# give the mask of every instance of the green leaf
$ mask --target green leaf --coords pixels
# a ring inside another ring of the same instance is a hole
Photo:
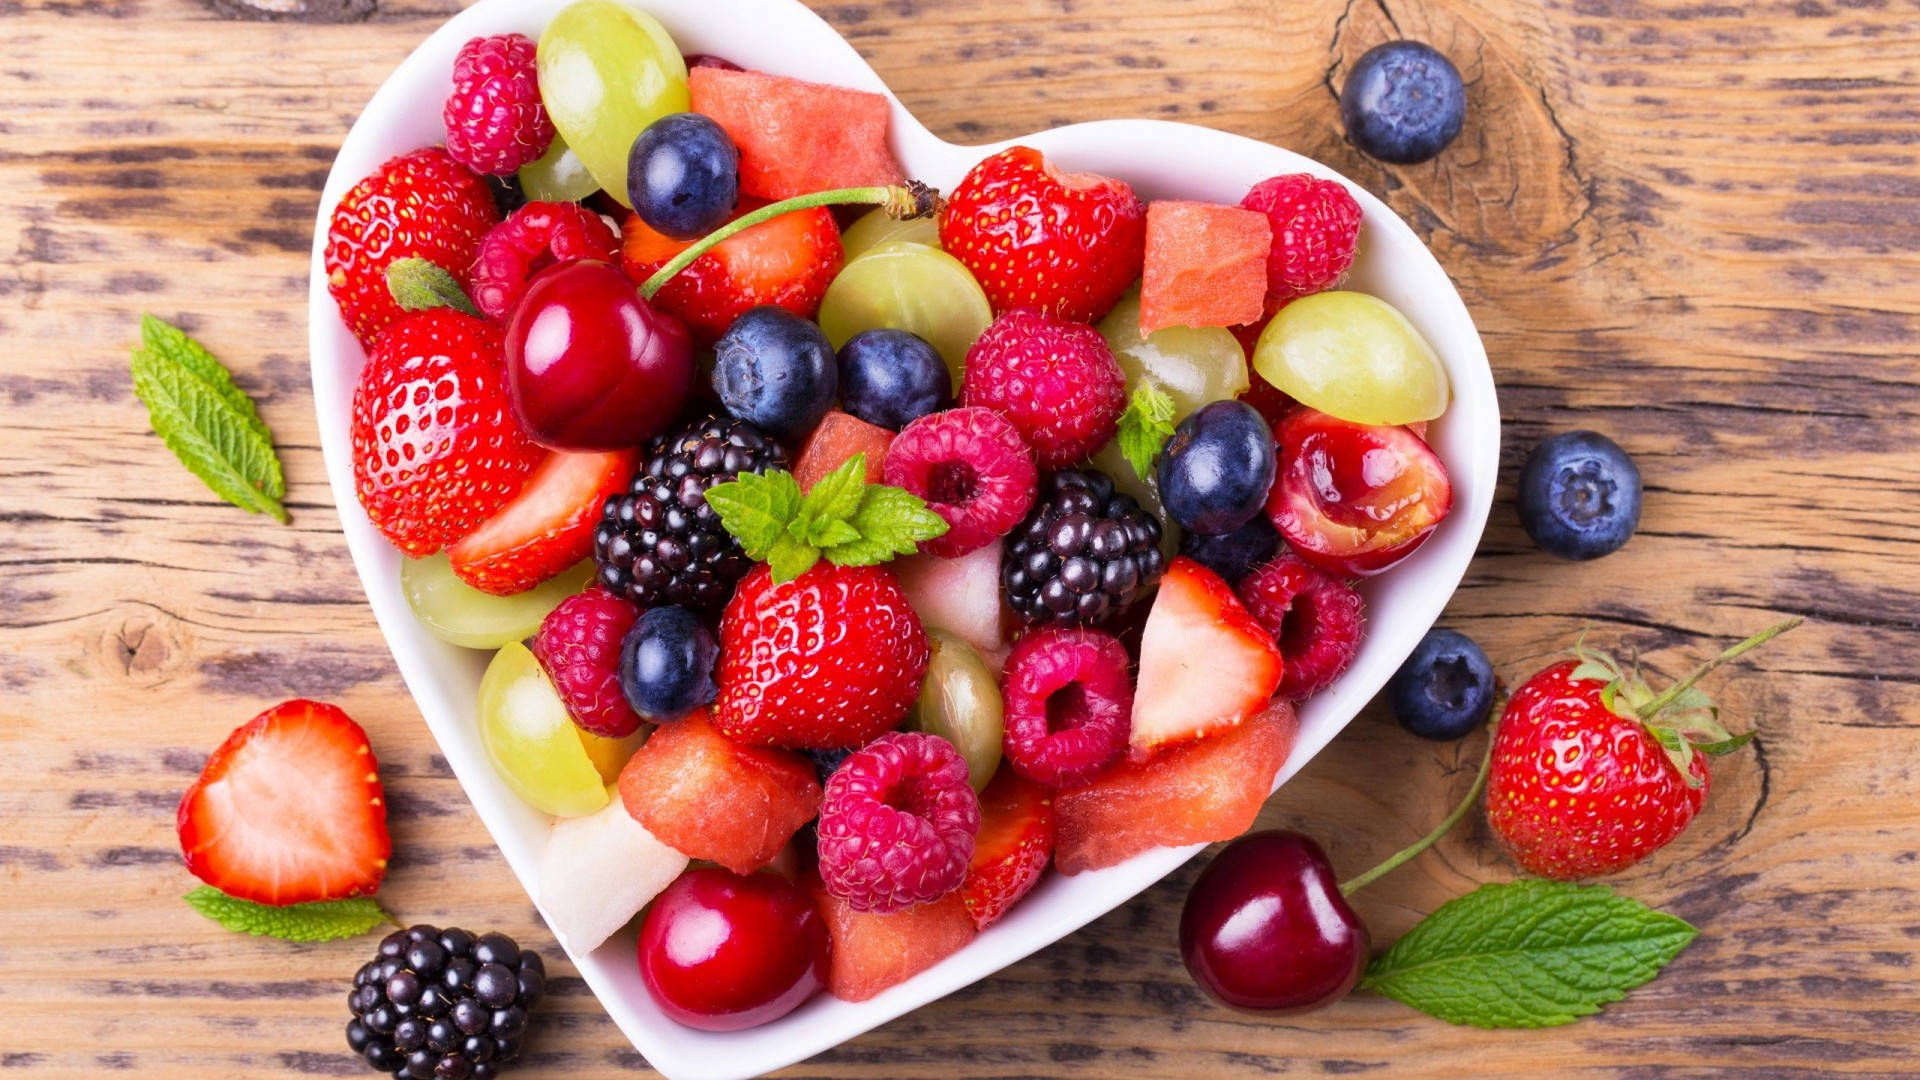
[[[806,500],[817,518],[844,520],[852,518],[859,508],[866,488],[866,455],[861,452],[815,483],[807,493]]]
[[[1570,680],[1587,680],[1605,682],[1611,682],[1618,673],[1603,661],[1595,660],[1583,660],[1568,676]]]
[[[229,896],[210,886],[202,886],[186,894],[183,899],[200,914],[219,923],[228,930],[296,942],[322,942],[362,935],[393,921],[370,897],[296,904],[275,907]]]
[[[144,348],[164,360],[188,370],[214,391],[249,425],[271,443],[271,433],[260,416],[254,403],[237,385],[228,370],[199,343],[180,329],[146,312],[141,318],[141,335]],[[268,486],[261,486],[265,493],[275,498],[284,497],[284,486],[276,463]]]
[[[1174,401],[1149,380],[1143,379],[1134,391],[1119,421],[1118,437],[1121,452],[1140,478],[1147,479],[1153,468],[1155,459],[1176,429],[1172,421]]]
[[[775,583],[782,583],[794,580],[818,561],[821,553],[818,548],[797,540],[787,533],[782,533],[773,545],[767,557],[772,578]]]
[[[451,273],[426,259],[417,257],[403,257],[390,263],[385,273],[389,292],[397,305],[408,312],[450,307],[470,316],[480,317],[480,313]]]
[[[1652,978],[1698,934],[1685,922],[1604,888],[1535,879],[1488,885],[1442,906],[1372,962],[1360,984],[1448,1022],[1487,1028],[1530,1028],[1560,1025],[1592,1013]]]
[[[1712,756],[1722,756],[1737,751],[1755,740],[1755,732],[1745,732],[1722,741],[1695,745],[1696,752]]]
[[[220,497],[250,512],[267,513],[286,523],[288,515],[273,491],[284,491],[282,474],[269,437],[237,411],[223,391],[199,377],[192,366],[170,360],[166,355],[143,348],[133,351],[130,369],[134,392],[146,406],[154,430],[182,464]]]
[[[946,521],[928,507],[919,497],[901,489],[882,485],[868,487],[850,523],[858,532],[860,539],[832,546],[825,550],[826,557],[839,566],[873,565],[887,561],[895,556],[915,553],[920,543],[944,534],[949,527]]]
[[[735,480],[713,486],[705,492],[706,500],[719,516],[724,527],[737,539],[748,556],[758,561],[766,561],[800,511],[802,496],[793,476],[783,469],[765,473],[741,473]]]
[[[811,546],[824,549],[852,543],[861,539],[861,534],[852,524],[844,520],[829,518],[816,520],[801,539]]]

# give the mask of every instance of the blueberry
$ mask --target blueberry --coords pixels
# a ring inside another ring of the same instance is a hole
[[[1411,164],[1429,160],[1446,147],[1460,132],[1465,116],[1465,91],[1459,72],[1447,57],[1426,44],[1413,41],[1392,41],[1377,46],[1365,52],[1350,70],[1340,95],[1340,114],[1349,139],[1359,150],[1377,159],[1395,164]]]
[[[1582,430],[1558,434],[1542,441],[1531,452],[1522,468],[1516,498],[1522,525],[1539,549],[1566,559],[1587,560],[1609,554],[1624,545],[1638,526],[1641,506],[1641,477],[1632,460],[1618,444],[1595,432]]]
[[[1484,652],[1470,638],[1449,629],[1430,630],[1387,684],[1387,699],[1400,724],[1414,734],[1441,742],[1464,738],[1484,720],[1494,697],[1494,675]]]
[[[1190,532],[1183,533],[1180,544],[1180,553],[1196,560],[1218,574],[1230,584],[1236,584],[1256,567],[1270,560],[1278,550],[1280,536],[1265,514],[1257,514],[1239,528],[1224,534],[1212,535]]]
[[[709,117],[693,112],[667,114],[646,127],[635,139],[629,152],[627,182],[629,199],[637,215],[651,228],[669,237],[686,240],[697,239],[729,220],[739,201],[739,152],[723,129]]]
[[[1276,461],[1271,428],[1254,408],[1242,402],[1230,400],[1210,403],[1184,419],[1166,444],[1157,469],[1158,488],[1168,514],[1187,531],[1210,535],[1229,534],[1251,520],[1263,507],[1275,475]]]
[[[777,437],[797,438],[812,430],[832,405],[837,393],[837,366],[833,348],[816,325],[779,307],[761,306],[743,313],[716,343],[712,383],[718,397],[731,415]]]
[[[697,707],[714,702],[717,692],[713,674],[717,650],[714,638],[702,621],[685,608],[669,605],[647,610],[624,638],[619,673],[621,685],[628,702],[641,716],[656,722],[676,719]]]
[[[949,408],[953,403],[952,376],[935,347],[911,332],[895,329],[870,329],[853,335],[838,351],[840,395],[845,411],[864,421],[897,431],[917,418]]]

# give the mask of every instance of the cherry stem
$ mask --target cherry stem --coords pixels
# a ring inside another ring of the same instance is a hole
[[[1804,620],[1798,616],[1775,625],[1733,646],[1657,696],[1637,713],[1642,722],[1650,720],[1708,674],[1724,664],[1766,643],[1776,637],[1800,625]]]
[[[1494,739],[1491,733],[1475,781],[1463,799],[1434,829],[1413,844],[1401,850],[1366,872],[1340,885],[1342,896],[1348,896],[1421,854],[1441,839],[1467,815],[1483,793],[1488,780],[1493,750]],[[1503,710],[1504,701],[1496,701],[1488,712],[1497,718]]]
[[[640,296],[649,300],[678,273],[710,249],[742,231],[789,212],[834,205],[878,204],[895,220],[929,216],[937,209],[939,198],[937,191],[917,181],[910,181],[903,185],[844,188],[801,195],[760,207],[725,224],[689,246],[661,267],[639,287]]]

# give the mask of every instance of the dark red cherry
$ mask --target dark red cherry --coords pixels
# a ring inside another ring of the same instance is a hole
[[[782,1017],[824,987],[829,947],[828,931],[806,891],[785,877],[768,872],[742,876],[716,867],[687,871],[651,902],[641,928],[638,953],[642,979],[664,1013],[678,1022],[703,1030],[730,1031],[755,1026]]]
[[[680,414],[692,386],[695,368],[690,335],[680,319],[652,307],[619,269],[605,262],[582,260],[555,266],[536,277],[510,315],[505,335],[507,378],[515,413],[533,440],[556,450],[603,451],[639,446],[666,428]]]
[[[1291,549],[1311,565],[1337,576],[1358,577],[1380,573],[1416,551],[1451,512],[1453,494],[1446,468],[1427,443],[1406,427],[1356,425],[1303,407],[1288,413],[1274,429],[1279,451],[1278,473],[1267,498],[1266,513]]]
[[[1179,936],[1183,961],[1202,990],[1224,1005],[1251,1013],[1280,1014],[1318,1009],[1345,996],[1359,980],[1369,956],[1370,939],[1365,926],[1343,898],[1326,855],[1312,839],[1291,831],[1269,831],[1245,836],[1225,848],[1197,879],[1183,908]]]

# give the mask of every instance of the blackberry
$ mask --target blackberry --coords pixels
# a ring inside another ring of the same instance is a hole
[[[375,957],[357,971],[348,1002],[354,1018],[346,1024],[347,1045],[374,1068],[392,1075],[397,1080],[490,1080],[519,1055],[529,1015],[545,992],[544,963],[537,953],[521,950],[510,937],[495,932],[476,936],[464,930],[421,925],[390,934],[380,943]]]
[[[1112,479],[1096,469],[1057,470],[1043,481],[1031,514],[1010,536],[1002,558],[1001,577],[1011,607],[1029,625],[1098,625],[1121,613],[1158,582],[1166,567],[1160,521],[1129,495],[1116,492]]]
[[[807,749],[801,751],[802,755],[808,758],[815,768],[817,777],[823,787],[838,768],[857,748],[845,747],[825,750]]]
[[[593,537],[598,579],[604,587],[646,609],[669,603],[704,611],[718,610],[730,598],[734,586],[754,565],[704,499],[707,488],[745,473],[787,467],[787,452],[760,430],[745,421],[709,417],[655,439],[629,493],[608,498]]]

